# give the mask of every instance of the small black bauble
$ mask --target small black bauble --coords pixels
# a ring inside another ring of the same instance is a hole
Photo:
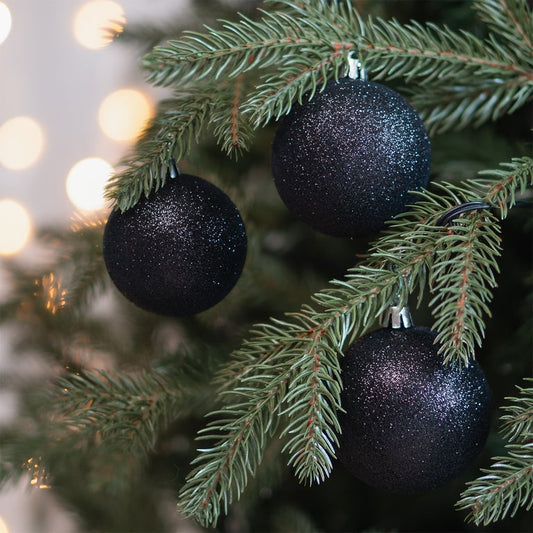
[[[468,367],[443,364],[443,356],[438,353],[439,346],[434,344],[436,333],[423,326],[404,329],[380,329],[362,338],[348,349],[341,364],[344,388],[341,397],[342,405],[346,412],[341,417],[342,432],[338,454],[339,459],[353,475],[372,486],[393,492],[414,493],[430,490],[443,485],[460,475],[472,464],[484,445],[489,431],[491,412],[491,395],[484,373],[476,361],[471,362]]]
[[[431,153],[428,135],[420,118],[412,106],[397,92],[380,84],[345,77],[337,82],[331,80],[323,91],[302,105],[295,104],[289,114],[281,119],[272,146],[272,170],[276,186],[280,196],[291,212],[317,230],[330,235],[350,237],[374,233],[382,229],[385,222],[404,210],[407,204],[417,199],[408,192],[425,186],[429,178]]]
[[[227,195],[214,185],[198,177],[182,174],[174,179],[168,179],[163,187],[146,198],[141,199],[135,207],[123,213],[116,210],[112,212],[106,224],[103,241],[103,253],[106,267],[113,282],[126,298],[143,309],[159,314],[173,316],[193,315],[212,307],[225,297],[234,286],[239,278],[245,262],[247,247],[247,239],[244,225],[239,212]]]

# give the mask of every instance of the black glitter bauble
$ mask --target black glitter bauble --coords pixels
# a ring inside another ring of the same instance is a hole
[[[380,84],[345,77],[337,82],[330,81],[323,91],[302,105],[295,104],[290,113],[280,121],[272,146],[272,171],[279,194],[291,212],[317,230],[330,235],[350,237],[378,232],[386,221],[405,210],[406,204],[415,202],[417,198],[407,192],[426,186],[429,178],[431,151],[428,135],[420,118],[412,106],[398,93]]]
[[[491,394],[482,369],[475,360],[468,366],[444,365],[442,355],[437,353],[439,346],[433,343],[437,334],[424,326],[405,329],[381,329],[362,338],[348,349],[341,364],[342,376],[344,387],[341,400],[346,413],[341,416],[342,433],[338,453],[339,460],[355,476],[372,486],[394,492],[407,493],[423,492],[443,485],[460,475],[472,464],[484,445],[489,431],[491,412]]]
[[[116,210],[111,213],[105,228],[103,242],[103,255],[107,269],[112,280],[125,297],[138,306],[148,311],[168,316],[182,316],[195,314],[210,308],[224,298],[235,285],[243,269],[247,248],[247,239],[244,225],[238,210],[226,194],[214,185],[198,177],[182,174],[174,179],[169,179],[163,187],[138,203],[135,207],[123,213]]]

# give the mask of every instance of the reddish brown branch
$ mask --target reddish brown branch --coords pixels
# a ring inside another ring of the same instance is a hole
[[[239,129],[238,125],[239,109],[241,95],[242,91],[242,87],[243,75],[239,75],[236,79],[234,87],[234,93],[232,105],[231,121],[232,129],[232,138],[234,147],[238,147],[242,144],[239,139]]]

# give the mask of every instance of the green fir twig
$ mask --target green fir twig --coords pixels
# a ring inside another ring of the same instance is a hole
[[[458,203],[479,198],[479,189],[489,183],[473,181],[447,185],[435,193],[424,192],[411,212],[397,218],[383,237],[377,241],[367,259],[349,271],[345,279],[333,281],[331,287],[314,295],[313,300],[317,307],[304,306],[300,312],[287,315],[286,319],[258,325],[252,337],[233,354],[234,362],[219,374],[223,409],[211,413],[211,421],[200,437],[213,443],[202,449],[194,463],[195,467],[180,494],[180,511],[206,525],[214,525],[220,514],[240,495],[259,464],[265,447],[279,423],[281,437],[297,476],[303,482],[320,482],[330,474],[339,430],[337,413],[341,409],[339,359],[344,348],[373,326],[384,310],[394,301],[405,304],[411,292],[428,281],[445,296],[434,299],[433,311],[437,324],[446,322],[447,331],[443,338],[455,340],[444,347],[448,362],[468,363],[474,355],[474,346],[483,336],[488,308],[483,303],[490,300],[495,281],[490,269],[499,253],[500,241],[497,218],[489,213],[472,213],[456,221],[460,225],[445,229],[437,224],[441,215]],[[533,182],[533,159],[524,158],[509,163],[506,178],[498,174],[485,196],[510,198],[512,189],[525,187]],[[443,275],[443,269],[452,272],[464,270],[466,263],[469,272],[463,276]],[[474,274],[473,265],[488,260],[490,264]],[[476,313],[463,313],[467,305],[477,308]]]
[[[179,381],[165,372],[142,372],[135,374],[122,371],[109,371],[73,372],[59,379],[57,385],[52,391],[60,396],[49,399],[55,407],[54,422],[50,427],[51,432],[63,439],[72,439],[72,428],[76,428],[76,440],[83,443],[89,448],[96,444],[118,449],[126,445],[129,452],[138,457],[145,457],[154,450],[162,431],[168,427],[170,423],[192,412],[204,411],[212,400],[207,386],[201,387],[200,372],[195,376],[181,368]]]
[[[497,285],[495,275],[499,273],[498,258],[501,254],[499,228],[495,217],[482,213],[477,213],[457,227],[453,227],[446,236],[441,237],[443,243],[437,243],[438,248],[429,278],[429,284],[433,297],[429,303],[436,318],[432,328],[438,332],[437,341],[441,343],[441,350],[445,356],[445,362],[461,353],[466,364],[474,354],[476,346],[481,346],[485,327],[484,316],[491,316],[489,304],[493,294],[484,288],[494,289]],[[472,329],[472,322],[477,325]]]
[[[108,196],[123,210],[130,208],[143,196],[163,185],[170,156],[180,160],[190,151],[192,140],[197,139],[205,128],[211,128],[224,151],[231,153],[247,149],[252,141],[253,129],[262,126],[288,112],[295,101],[300,101],[323,89],[326,82],[344,76],[349,55],[358,56],[373,80],[403,79],[408,83],[412,101],[431,132],[482,124],[517,110],[533,97],[533,76],[531,39],[527,38],[517,47],[514,42],[531,28],[531,12],[525,0],[502,1],[478,2],[476,6],[495,33],[483,39],[465,31],[457,31],[430,23],[401,24],[397,21],[369,17],[365,22],[349,0],[341,2],[321,0],[303,1],[280,0],[272,3],[279,10],[271,11],[259,10],[259,20],[242,15],[236,22],[220,21],[220,27],[206,27],[204,32],[188,32],[181,38],[156,47],[142,60],[148,79],[152,84],[173,87],[179,97],[161,106],[146,133],[130,155],[123,162],[126,168],[115,176],[108,186]]]
[[[506,447],[508,454],[504,457],[496,457],[490,468],[481,470],[485,474],[469,484],[467,489],[461,494],[461,499],[457,504],[458,508],[469,511],[468,519],[478,525],[487,525],[507,517],[513,517],[522,506],[529,512],[533,506],[533,387],[518,387],[521,396],[513,398],[507,398],[512,404],[503,408],[506,413],[502,418],[504,435],[510,442]],[[528,378],[526,382],[533,385],[533,378]]]
[[[533,68],[533,58],[529,53],[533,46],[533,18],[531,9],[526,0],[476,0],[473,7],[479,14],[481,18],[498,37],[508,42],[513,47],[518,47],[526,52],[524,58]]]
[[[214,397],[209,386],[205,382],[205,376],[213,372],[213,362],[206,361],[206,353],[200,370],[198,363],[188,363],[177,366],[133,373],[129,371],[111,370],[84,371],[69,369],[69,373],[57,379],[54,387],[41,388],[32,399],[40,413],[39,423],[24,434],[6,435],[1,447],[0,472],[0,483],[15,475],[10,465],[21,464],[30,457],[40,457],[41,469],[47,470],[50,463],[54,468],[61,459],[55,443],[60,442],[74,452],[69,459],[69,463],[88,461],[96,465],[120,463],[120,455],[127,459],[131,468],[139,468],[156,449],[162,433],[173,423],[192,414],[203,414],[214,405]]]
[[[166,180],[171,158],[175,157],[179,160],[189,151],[193,142],[198,142],[203,126],[209,115],[210,107],[213,101],[214,87],[207,85],[196,91],[193,98],[189,92],[176,92],[175,97],[161,102],[155,115],[137,143],[133,151],[124,158],[119,165],[122,169],[110,179],[107,191],[107,197],[113,200],[117,208],[124,211],[134,206],[143,196],[147,197],[152,191],[156,191],[163,186]]]

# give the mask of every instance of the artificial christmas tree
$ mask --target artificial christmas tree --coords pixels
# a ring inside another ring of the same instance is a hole
[[[533,163],[527,143],[530,125],[527,111],[533,90],[531,9],[524,0],[494,0],[460,3],[445,15],[457,14],[466,25],[463,32],[438,22],[427,2],[413,4],[419,16],[434,15],[430,22],[406,22],[365,15],[357,2],[320,0],[266,1],[263,9],[160,44],[142,59],[149,81],[173,90],[108,188],[115,210],[127,213],[162,186],[174,156],[185,173],[200,174],[227,192],[242,213],[249,237],[249,260],[240,282],[223,302],[197,317],[182,319],[157,318],[118,298],[107,309],[93,304],[111,285],[103,262],[101,244],[104,222],[79,224],[75,231],[48,231],[40,235],[60,248],[54,264],[38,271],[8,264],[14,287],[0,308],[3,323],[17,328],[19,353],[37,351],[57,363],[53,382],[26,391],[20,420],[2,432],[0,469],[5,480],[29,470],[35,485],[50,486],[79,512],[91,530],[160,531],[165,527],[157,511],[162,488],[179,487],[178,511],[197,523],[230,531],[290,529],[359,530],[370,528],[414,530],[468,529],[464,517],[494,529],[528,530],[533,478],[532,447],[533,394],[530,382],[521,380],[531,375],[531,298],[531,289],[528,209],[515,209],[519,201],[528,201],[533,177]],[[473,469],[451,485],[418,497],[395,497],[371,491],[336,467],[335,454],[339,442],[343,351],[375,326],[392,303],[404,306],[410,299],[435,332],[443,364],[470,366],[474,357],[484,369],[497,407],[505,403],[504,428],[508,451],[495,430],[477,464],[489,470],[481,475]],[[290,218],[275,191],[268,162],[275,123],[309,95],[317,96],[330,82],[342,78],[352,57],[358,58],[372,82],[391,84],[416,108],[432,137],[433,186],[417,193],[417,203],[390,223],[373,241],[328,238]],[[406,3],[377,3],[370,9],[406,11]],[[473,8],[476,20],[464,15],[463,7]],[[240,155],[238,160],[220,157],[220,152]],[[452,511],[456,499],[467,514]],[[106,361],[105,371],[94,362],[97,357]],[[512,524],[501,520],[517,515]],[[140,39],[158,32],[144,31]]]

